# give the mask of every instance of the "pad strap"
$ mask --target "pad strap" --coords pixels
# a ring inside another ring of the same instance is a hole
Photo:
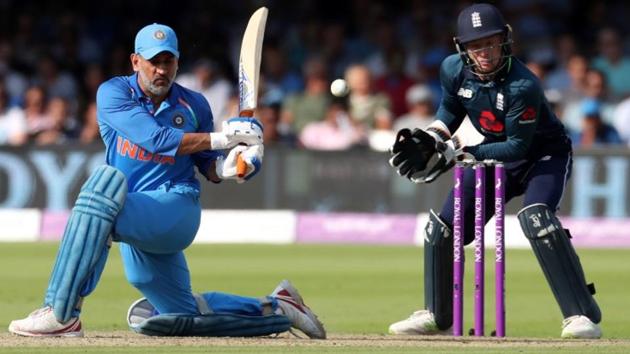
[[[214,313],[203,296],[202,295],[197,293],[193,293],[193,296],[197,304],[198,309],[201,315],[205,315]]]

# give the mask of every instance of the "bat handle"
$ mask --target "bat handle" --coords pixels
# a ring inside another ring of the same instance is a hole
[[[239,178],[243,178],[245,176],[247,169],[247,165],[242,157],[240,151],[237,155],[237,167],[236,165],[237,171],[237,175]]]
[[[238,153],[237,158],[237,176],[242,179],[245,175],[247,171],[247,165],[241,156],[241,153]],[[253,117],[254,113],[254,109],[243,109],[245,110],[240,110],[239,115],[239,117]]]

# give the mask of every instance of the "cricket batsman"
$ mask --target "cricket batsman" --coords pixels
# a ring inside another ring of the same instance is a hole
[[[312,338],[325,338],[326,334],[321,322],[305,304],[297,290],[286,279],[268,296],[252,298],[216,292],[197,294],[192,292],[189,270],[183,252],[193,241],[200,223],[199,183],[195,177],[195,166],[210,182],[219,183],[223,180],[247,181],[260,170],[263,158],[262,124],[255,118],[233,118],[225,122],[221,132],[215,132],[210,107],[204,96],[174,83],[180,56],[176,34],[169,26],[153,23],[141,29],[135,37],[135,51],[130,57],[134,72],[131,76],[115,77],[103,83],[97,93],[98,121],[102,138],[106,146],[106,165],[97,168],[84,184],[73,208],[62,239],[42,307],[23,319],[10,322],[9,331],[21,336],[83,336],[83,329],[80,319],[82,301],[95,289],[105,265],[112,241],[119,243],[127,280],[145,296],[134,302],[129,309],[127,319],[130,329],[140,333],[158,336],[257,336],[284,332],[294,327]],[[245,176],[238,177],[236,164],[239,153],[247,166]]]
[[[451,167],[456,160],[497,160],[505,163],[506,177],[506,201],[524,194],[523,207],[518,214],[520,224],[537,258],[564,317],[561,336],[565,338],[599,338],[603,335],[600,328],[601,312],[593,297],[595,290],[593,284],[587,284],[579,259],[571,243],[569,231],[563,228],[555,214],[559,206],[572,166],[572,146],[562,124],[550,108],[537,78],[517,59],[511,55],[512,31],[497,8],[489,4],[476,4],[463,9],[458,17],[455,44],[458,53],[447,57],[441,65],[440,76],[443,94],[436,121],[426,129],[400,130],[392,149],[391,164],[399,174],[417,183],[429,183]],[[412,314],[409,318],[390,325],[389,332],[395,334],[429,334],[450,333],[453,320],[453,194],[452,190],[439,213],[432,211],[425,231],[424,254],[424,278],[425,308]],[[464,199],[463,204],[465,245],[474,240],[474,172],[467,168],[463,181]],[[465,146],[451,135],[460,125],[465,116],[469,117],[473,125],[485,137],[481,145]],[[487,188],[486,193],[485,223],[495,214],[493,188]],[[492,185],[492,174],[488,174],[486,184]]]

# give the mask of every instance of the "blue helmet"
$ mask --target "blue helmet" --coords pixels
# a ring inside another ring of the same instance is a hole
[[[467,43],[483,38],[489,37],[498,34],[503,34],[505,39],[501,42],[503,62],[495,72],[501,70],[508,60],[504,60],[511,55],[512,33],[511,27],[505,21],[499,10],[493,5],[484,3],[471,5],[460,12],[457,23],[457,35],[454,40],[457,49],[467,67],[474,72],[475,63],[472,60],[466,53],[465,47]]]

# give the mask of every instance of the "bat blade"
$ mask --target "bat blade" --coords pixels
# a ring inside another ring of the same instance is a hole
[[[257,102],[260,67],[262,52],[262,47],[268,12],[267,7],[261,7],[250,16],[242,41],[239,62],[239,69],[238,73],[239,81],[239,116],[244,117],[253,117]],[[243,178],[247,170],[247,166],[240,153],[237,157],[237,173],[238,177]]]
[[[251,16],[242,39],[239,63],[239,116],[253,116],[253,112],[257,105],[258,89],[260,66],[264,34],[268,12],[267,7],[261,7]]]

